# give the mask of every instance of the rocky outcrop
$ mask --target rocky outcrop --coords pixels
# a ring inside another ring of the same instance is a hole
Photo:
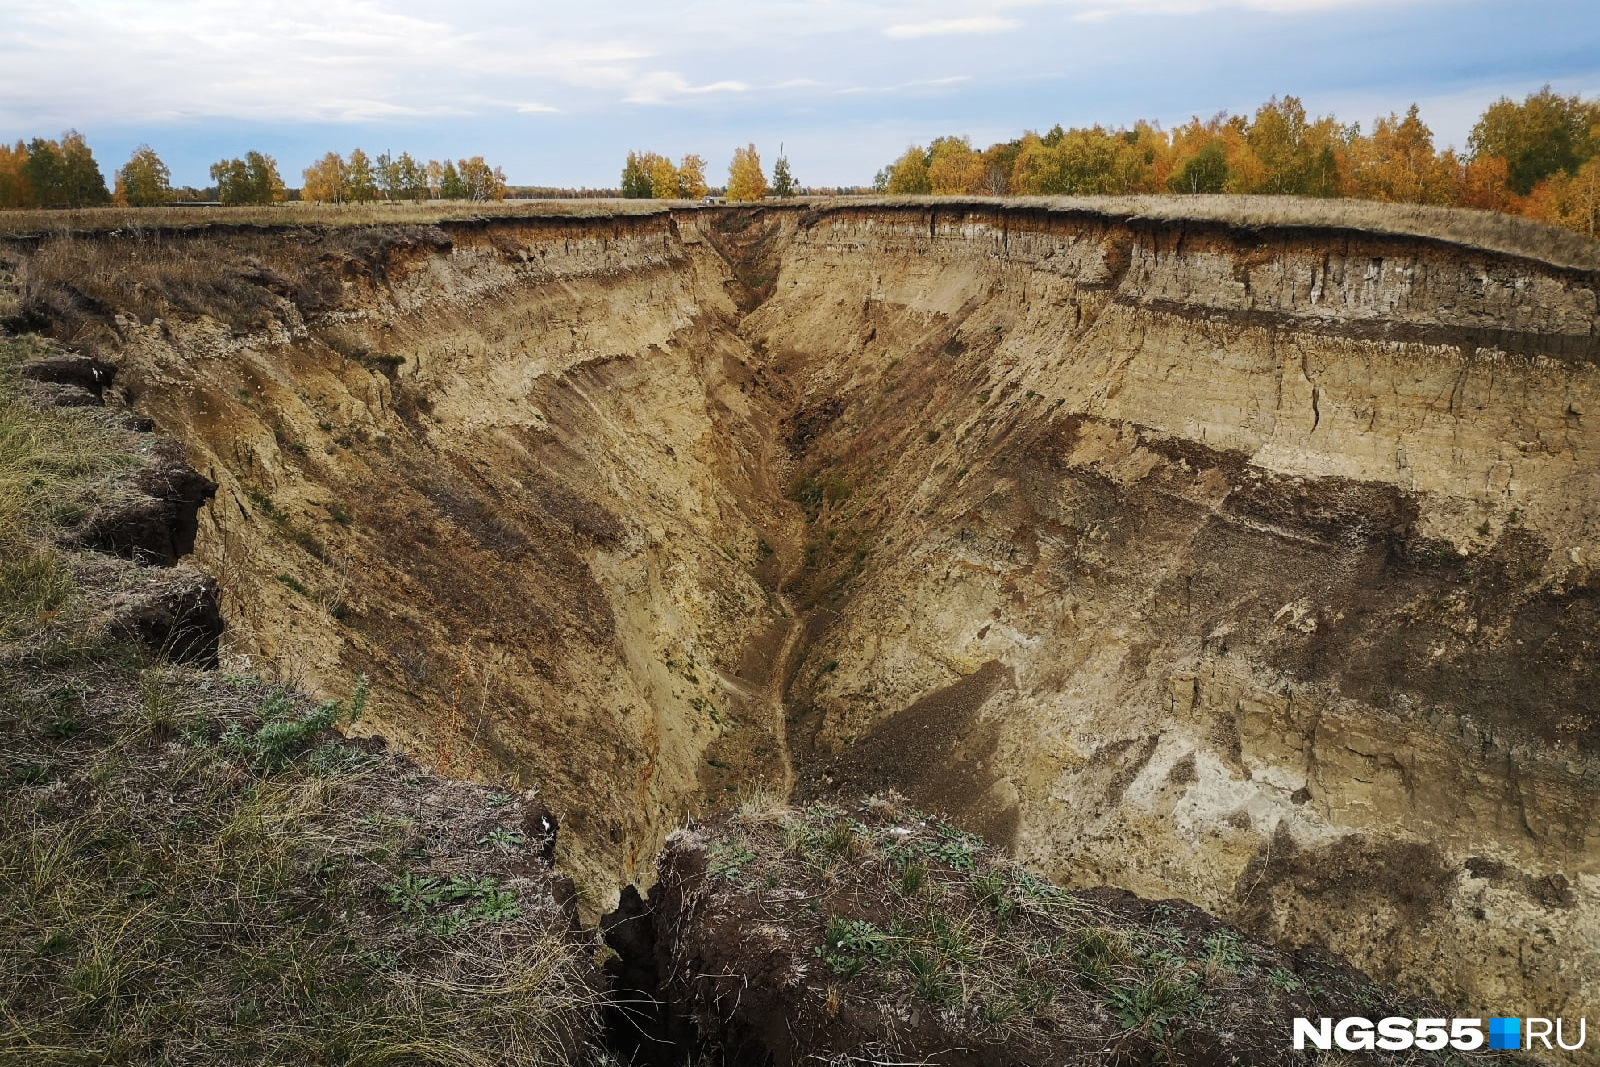
[[[1593,945],[1600,914],[1596,548],[1599,489],[1596,272],[1515,248],[1317,222],[1315,205],[1284,221],[1145,216],[1114,209],[940,202],[478,220],[419,230],[194,232],[73,283],[89,286],[74,325],[117,370],[116,389],[182,443],[219,490],[195,537],[241,647],[338,692],[359,672],[374,679],[371,727],[451,773],[536,780],[564,828],[560,859],[584,886],[590,918],[628,881],[649,881],[655,849],[683,815],[757,787],[808,794],[898,786],[1065,883],[1187,898],[1269,940],[1320,943],[1369,964],[1377,976],[1457,1002],[1575,1014],[1598,993]],[[227,283],[199,289],[183,273],[184,256],[203,255]]]

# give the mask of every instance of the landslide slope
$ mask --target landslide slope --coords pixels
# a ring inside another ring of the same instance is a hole
[[[655,849],[684,814],[752,785],[810,793],[898,787],[1062,882],[1185,897],[1272,940],[1323,942],[1387,978],[1483,1009],[1505,1002],[1576,1014],[1596,995],[1600,881],[1596,699],[1597,277],[1583,253],[1530,245],[1523,231],[1472,240],[1470,214],[1383,229],[1242,202],[1156,217],[1122,204],[882,203],[463,220],[413,228],[250,228],[36,238],[7,246],[23,318],[117,365],[119,387],[221,487],[197,534],[196,556],[223,583],[233,651],[337,693],[359,672],[374,681],[367,725],[446,771],[535,784],[564,823],[563,860],[601,911],[622,882],[648,877]]]

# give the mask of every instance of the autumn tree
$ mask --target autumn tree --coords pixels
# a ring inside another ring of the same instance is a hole
[[[1336,196],[1340,193],[1340,171],[1336,146],[1343,134],[1337,123],[1329,117],[1311,121],[1301,101],[1295,96],[1285,96],[1281,101],[1275,96],[1260,107],[1244,133],[1245,143],[1260,165],[1253,174],[1254,188],[1236,190],[1283,195]]]
[[[1509,185],[1509,174],[1506,160],[1498,156],[1486,155],[1460,163],[1460,174],[1456,185],[1458,206],[1509,213],[1514,207],[1515,196]]]
[[[1351,138],[1349,145],[1349,169],[1346,185],[1347,194],[1363,198],[1394,202],[1449,204],[1456,202],[1459,168],[1453,152],[1442,157],[1434,152],[1431,130],[1421,121],[1418,106],[1413,104],[1403,119],[1394,114],[1376,119],[1371,136]]]
[[[764,198],[769,193],[769,186],[756,148],[753,143],[742,149],[735,149],[730,165],[727,192],[728,199],[734,201],[756,201]]]
[[[926,195],[932,190],[928,174],[928,159],[926,150],[920,145],[913,145],[890,167],[885,189],[890,195]]]
[[[1581,165],[1574,173],[1559,172],[1537,185],[1528,199],[1528,212],[1534,217],[1581,232],[1592,238],[1600,237],[1600,155]]]
[[[339,153],[331,151],[303,172],[302,200],[324,203],[340,204],[347,200],[347,169],[344,159]]]
[[[167,166],[148,145],[140,145],[131,156],[129,160],[115,175],[114,199],[119,203],[134,207],[157,206],[171,201],[170,171]]]
[[[977,192],[984,178],[984,165],[982,157],[974,151],[968,138],[951,136],[937,139],[930,145],[928,152],[927,182],[932,195],[963,195]]]
[[[1577,96],[1560,96],[1547,85],[1518,104],[1504,97],[1492,104],[1477,121],[1467,140],[1473,159],[1494,155],[1506,160],[1510,189],[1520,196],[1527,196],[1539,182],[1558,173],[1572,173],[1600,151],[1600,101],[1585,101]]]
[[[459,161],[459,173],[465,199],[477,201],[500,201],[504,199],[507,190],[505,177],[500,168],[488,165],[482,155]]]
[[[26,145],[20,139],[13,147],[0,143],[0,209],[26,207],[30,201],[30,195],[25,176],[25,169],[28,157]]]
[[[683,198],[697,200],[707,195],[709,189],[705,176],[705,160],[697,154],[686,154],[679,163],[677,170],[679,186],[679,195]]]
[[[345,196],[348,201],[354,203],[365,203],[378,200],[379,190],[377,173],[369,156],[358,146],[352,150],[346,165]]]
[[[1110,131],[1097,126],[1085,129],[1061,130],[1058,126],[1043,137],[1031,134],[1024,137],[1018,156],[1012,186],[1015,192],[1025,195],[1109,195],[1146,191],[1153,181],[1151,164],[1140,145],[1138,131]]]
[[[657,199],[675,199],[680,195],[678,169],[669,158],[651,153],[649,161],[650,197]]]
[[[986,195],[1004,196],[1011,192],[1011,177],[1023,143],[1019,139],[992,145],[982,153],[984,173],[980,191]]]

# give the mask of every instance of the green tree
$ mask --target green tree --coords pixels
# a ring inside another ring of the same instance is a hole
[[[57,142],[36,137],[27,144],[26,160],[22,168],[24,182],[28,191],[27,206],[54,208],[68,206],[65,188],[65,161]]]
[[[127,163],[116,174],[116,200],[133,207],[155,206],[166,203],[171,199],[170,172],[167,166],[148,145],[140,145],[134,152]]]
[[[110,203],[111,197],[103,176],[90,148],[81,134],[70,130],[62,135],[60,146],[63,169],[64,194],[68,205],[75,207],[98,206]]]
[[[730,162],[727,198],[733,201],[755,201],[763,199],[769,193],[769,186],[756,148],[753,143],[742,149],[736,149]]]
[[[427,200],[429,193],[429,184],[426,168],[406,152],[402,152],[395,165],[398,175],[398,193],[400,198],[415,201]]]
[[[267,205],[281,202],[286,199],[287,191],[278,172],[276,162],[271,156],[255,151],[249,151],[243,159],[226,159],[213,164],[210,169],[210,174],[217,187],[219,200],[225,205]]]
[[[621,177],[621,190],[624,198],[645,199],[653,197],[651,163],[655,153],[629,151]]]
[[[1503,96],[1484,112],[1469,135],[1468,145],[1473,157],[1496,156],[1506,160],[1510,187],[1518,195],[1527,196],[1539,182],[1558,173],[1574,173],[1585,162],[1600,152],[1600,101],[1587,102],[1576,96],[1560,96],[1547,85],[1518,104]]]
[[[440,198],[446,200],[459,200],[466,199],[468,195],[467,187],[453,161],[446,160],[443,165],[440,177]]]
[[[771,190],[773,194],[781,198],[788,198],[794,196],[798,191],[798,186],[793,176],[786,155],[780,155],[774,165]]]
[[[1168,178],[1167,186],[1170,192],[1189,194],[1221,193],[1225,188],[1228,177],[1227,152],[1222,140],[1218,139],[1206,143]]]
[[[70,129],[57,141],[36,138],[27,145],[27,157],[20,170],[29,205],[48,208],[100,206],[110,202],[110,193],[92,153],[83,137]]]

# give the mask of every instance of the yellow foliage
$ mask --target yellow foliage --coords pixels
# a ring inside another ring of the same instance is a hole
[[[679,172],[669,159],[663,156],[656,156],[650,163],[649,173],[652,197],[656,199],[673,199],[679,197]]]
[[[762,199],[768,194],[769,188],[756,147],[752,143],[741,149],[735,149],[730,165],[727,198],[732,201],[754,201]]]
[[[303,172],[302,200],[323,203],[342,203],[347,197],[346,183],[347,179],[345,162],[338,152],[330,152]]]
[[[888,184],[888,192],[897,195],[925,195],[931,191],[926,152],[921,146],[912,146],[892,167]]]
[[[683,157],[677,169],[678,183],[678,195],[687,199],[699,199],[705,196],[709,190],[705,176],[705,160],[696,154],[688,154]]]
[[[967,138],[945,137],[934,142],[930,151],[931,159],[927,168],[929,191],[934,195],[964,195],[977,193],[983,183],[985,170],[982,156],[973,150]]]

